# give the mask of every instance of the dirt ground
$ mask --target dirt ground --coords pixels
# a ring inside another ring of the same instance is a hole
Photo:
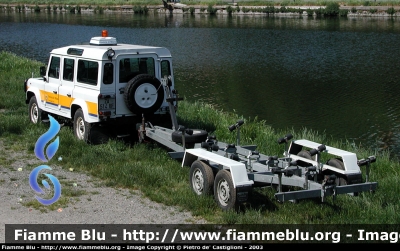
[[[106,187],[102,181],[85,174],[63,169],[61,160],[59,166],[49,166],[53,169],[45,171],[58,178],[61,182],[63,191],[63,184],[69,184],[68,189],[70,193],[75,191],[77,196],[68,196],[68,201],[65,207],[61,207],[50,210],[36,201],[35,197],[36,193],[31,188],[29,182],[29,176],[33,166],[42,164],[33,153],[29,153],[25,151],[14,151],[5,149],[0,137],[0,149],[3,154],[1,163],[8,163],[0,166],[0,243],[5,243],[5,224],[131,224],[184,224],[207,223],[202,219],[194,217],[188,212],[181,210],[177,207],[171,207],[146,199],[140,191],[122,188]],[[64,194],[61,193],[60,201]],[[40,205],[36,207],[31,205]]]

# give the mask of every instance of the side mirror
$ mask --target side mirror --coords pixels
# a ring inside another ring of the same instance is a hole
[[[46,76],[45,78],[46,74],[46,67],[45,66],[41,66],[40,69],[40,76],[42,76],[44,81],[46,81]]]
[[[45,66],[41,66],[40,69],[40,76],[42,76],[42,77],[46,75],[46,67]]]

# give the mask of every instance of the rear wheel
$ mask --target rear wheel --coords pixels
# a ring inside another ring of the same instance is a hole
[[[89,143],[89,137],[91,129],[91,124],[86,122],[83,114],[82,109],[78,109],[75,113],[74,117],[74,121],[73,128],[75,137],[80,140],[84,140],[84,141]]]
[[[220,170],[217,174],[215,178],[214,187],[214,197],[219,207],[224,210],[228,210],[233,209],[236,207],[237,203],[236,188],[234,186],[232,178],[230,172],[227,170]]]
[[[190,177],[190,183],[193,191],[198,195],[207,195],[212,193],[213,186],[214,180],[214,176],[212,168],[205,162],[200,160],[195,160],[191,166],[189,179]]]

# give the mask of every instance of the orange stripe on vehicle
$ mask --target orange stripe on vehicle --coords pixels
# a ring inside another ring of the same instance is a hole
[[[68,108],[68,110],[71,106],[71,104],[73,101],[75,99],[67,96],[60,95],[59,98],[59,105],[60,105],[65,108]]]
[[[88,109],[88,113],[93,115],[97,115],[98,113],[98,104],[96,103],[86,101],[86,102]]]
[[[56,104],[58,105],[58,94],[55,94],[51,92],[44,91],[40,91],[41,99],[42,100],[43,100],[49,103]]]

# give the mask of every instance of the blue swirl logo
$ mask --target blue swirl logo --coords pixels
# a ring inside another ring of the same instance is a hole
[[[50,143],[46,150],[46,152],[48,159],[44,156],[44,149],[46,145],[52,138],[56,136],[60,129],[60,125],[59,124],[53,117],[49,115],[50,122],[50,126],[49,130],[40,137],[39,138],[36,143],[34,152],[37,157],[41,160],[45,162],[46,162],[52,158],[55,154],[58,149],[59,145],[59,138],[58,136],[54,142]]]
[[[60,129],[60,125],[53,117],[49,115],[50,125],[49,130],[40,137],[36,142],[34,151],[36,156],[41,160],[45,162],[49,161],[55,154],[58,149],[59,145],[59,138],[57,135],[57,138],[47,146],[46,151],[47,159],[45,156],[45,149],[46,145],[50,140],[56,136]],[[51,205],[59,199],[61,195],[61,185],[58,179],[54,176],[50,174],[45,174],[50,180],[53,184],[54,188],[54,196],[50,199],[44,199],[36,195],[35,197],[38,201],[44,205]],[[44,169],[52,170],[49,166],[45,165],[41,165],[33,169],[29,177],[29,182],[32,189],[36,192],[40,194],[44,194],[46,193],[42,190],[37,181],[40,171]],[[49,184],[46,180],[42,180],[42,184],[47,190],[51,189]]]

